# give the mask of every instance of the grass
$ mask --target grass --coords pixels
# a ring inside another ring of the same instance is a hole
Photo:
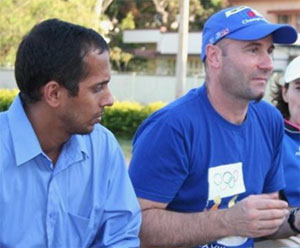
[[[123,151],[127,164],[128,166],[132,155],[132,140],[128,138],[123,138],[117,137],[117,139]]]

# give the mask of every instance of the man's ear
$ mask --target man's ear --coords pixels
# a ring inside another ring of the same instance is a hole
[[[220,68],[221,62],[222,53],[221,49],[218,46],[210,44],[206,46],[206,58],[207,64],[211,67],[216,68]]]
[[[288,89],[284,86],[281,87],[282,97],[285,103],[288,103],[288,99],[287,94]]]
[[[58,82],[54,81],[49,81],[42,89],[42,94],[45,102],[50,106],[54,108],[58,107],[60,105],[62,96],[64,93],[64,89]]]

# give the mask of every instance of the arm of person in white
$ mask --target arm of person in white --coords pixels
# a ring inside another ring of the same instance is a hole
[[[292,208],[289,213],[286,217],[284,222],[283,223],[275,233],[264,238],[272,239],[276,239],[285,238],[299,234],[300,234],[300,208]]]
[[[248,197],[237,203],[232,207],[228,209],[193,213],[184,213],[174,212],[166,210],[167,204],[151,201],[144,199],[139,199],[142,210],[143,221],[140,235],[142,247],[169,247],[194,246],[209,243],[224,237],[233,236],[256,237],[266,236],[276,232],[280,225],[283,223],[288,212],[286,202],[279,200],[272,195],[262,194],[264,195],[253,195]]]

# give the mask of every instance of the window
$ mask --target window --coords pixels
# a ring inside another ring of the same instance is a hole
[[[200,59],[197,55],[197,57],[188,57],[188,64],[187,71],[187,75],[190,76],[200,75],[202,72],[202,64]]]
[[[290,16],[288,15],[278,15],[278,19],[277,17],[278,21],[278,23],[290,23]]]

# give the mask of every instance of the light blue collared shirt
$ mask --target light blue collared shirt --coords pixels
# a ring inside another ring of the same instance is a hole
[[[42,150],[32,126],[25,113],[19,96],[17,96],[9,110],[0,114],[0,247],[15,247],[19,248],[38,247],[68,248],[97,247],[139,247],[138,235],[141,221],[141,212],[128,175],[122,152],[117,142],[111,133],[101,125],[95,125],[93,132],[87,135],[74,135],[65,143],[55,166]]]

